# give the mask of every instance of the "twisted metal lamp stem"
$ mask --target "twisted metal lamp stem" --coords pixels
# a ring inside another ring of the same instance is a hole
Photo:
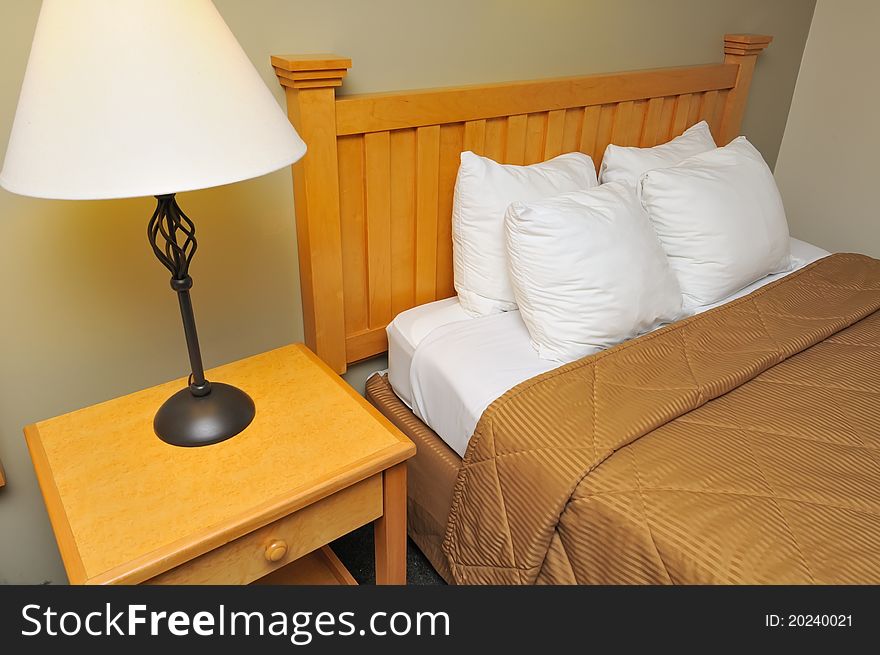
[[[205,378],[190,292],[193,282],[188,273],[190,265],[198,246],[195,234],[195,224],[183,212],[178,205],[174,194],[157,196],[157,207],[148,225],[148,235],[153,252],[159,260],[172,274],[171,287],[177,292],[191,367],[190,390],[196,396],[206,396],[211,390],[210,383]]]

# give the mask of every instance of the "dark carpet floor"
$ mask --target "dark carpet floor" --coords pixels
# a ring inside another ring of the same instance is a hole
[[[368,524],[333,542],[331,547],[359,584],[375,584],[374,541],[372,524]],[[411,585],[442,585],[446,583],[436,572],[427,559],[413,542],[408,539],[407,544],[407,582]]]

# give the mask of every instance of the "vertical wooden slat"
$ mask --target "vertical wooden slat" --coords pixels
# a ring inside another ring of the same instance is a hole
[[[393,316],[415,305],[415,200],[416,142],[414,129],[405,129],[391,132],[390,142],[391,150],[391,261],[392,265],[391,294],[391,312]]]
[[[486,120],[467,121],[464,127],[463,150],[469,150],[479,155],[483,155],[485,150]]]
[[[369,289],[369,327],[383,327],[393,318],[391,314],[391,227],[390,134],[386,131],[366,134],[364,138],[365,153],[367,249],[367,258]]]
[[[507,136],[505,150],[504,163],[523,165],[525,160],[526,134],[527,130],[528,116],[524,114],[507,117]]]
[[[710,128],[714,139],[718,144],[720,141],[720,132],[723,113],[727,100],[728,90],[720,90],[717,94],[714,110],[711,119],[709,119]]]
[[[415,301],[419,305],[436,299],[437,230],[438,212],[438,178],[440,139],[440,126],[417,127],[416,184],[416,238]]]
[[[672,133],[674,118],[674,112],[677,102],[677,98],[673,96],[668,96],[663,98],[663,104],[660,117],[660,129],[658,137],[658,143],[665,143],[672,137]]]
[[[337,140],[340,190],[341,242],[342,249],[345,334],[348,335],[365,330],[368,326],[368,296],[366,250],[366,237],[364,185],[364,137],[360,135],[341,137]]]
[[[571,152],[578,151],[581,143],[581,133],[583,124],[584,108],[578,107],[565,110],[563,134],[562,152]]]
[[[592,157],[598,171],[599,163],[595,155],[596,147],[596,143],[602,110],[602,106],[589,106],[584,108],[578,149],[579,151]]]
[[[554,110],[547,113],[546,132],[542,157],[543,160],[551,159],[563,153],[563,140],[565,125],[565,110]]]
[[[523,163],[527,165],[543,161],[548,117],[547,111],[528,115],[527,119],[526,134]]]
[[[643,128],[639,143],[640,147],[651,147],[665,140],[661,132],[661,117],[664,99],[661,97],[650,99],[647,104],[647,109]]]
[[[617,145],[627,146],[636,145],[629,140],[630,135],[629,130],[631,123],[634,103],[630,101],[617,104],[612,125],[611,142]]]
[[[612,137],[612,128],[614,121],[615,112],[617,105],[615,104],[602,105],[599,115],[596,130],[594,146],[592,157],[598,171],[606,148]]]
[[[703,94],[702,100],[700,108],[700,112],[698,120],[706,120],[710,127],[714,121],[716,105],[717,104],[718,92],[713,90]]]
[[[486,122],[484,146],[485,156],[494,160],[500,162],[504,159],[507,135],[507,117],[488,119]]]
[[[441,126],[440,139],[438,185],[437,250],[436,287],[435,295],[437,299],[449,297],[455,294],[453,273],[451,219],[454,185],[459,165],[460,155],[463,145],[464,130],[461,123]]]
[[[676,102],[673,119],[672,128],[670,132],[670,138],[678,136],[687,128],[688,124],[687,122],[690,111],[690,106],[692,97],[691,94],[682,94],[677,97]]]
[[[641,141],[646,117],[648,103],[647,100],[639,100],[634,102],[631,120],[631,126],[629,130],[629,139],[632,145],[639,145]]]
[[[687,122],[687,128],[699,122],[703,101],[703,92],[692,96]]]

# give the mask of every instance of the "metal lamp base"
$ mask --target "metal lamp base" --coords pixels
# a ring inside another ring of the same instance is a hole
[[[209,394],[201,396],[194,395],[188,387],[172,395],[159,409],[154,420],[154,429],[159,438],[171,445],[186,447],[204,446],[224,441],[242,432],[252,421],[255,415],[255,406],[253,401],[245,392],[231,385],[211,381]]]

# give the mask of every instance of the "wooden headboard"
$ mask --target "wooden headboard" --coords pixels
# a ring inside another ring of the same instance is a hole
[[[292,167],[306,344],[337,372],[345,372],[347,364],[382,353],[387,349],[385,327],[397,313],[413,306],[454,295],[452,262],[451,207],[460,151],[470,150],[504,163],[531,164],[574,150],[591,155],[598,169],[607,144],[650,146],[667,141],[700,120],[706,119],[718,144],[725,144],[738,134],[757,57],[772,39],[765,35],[727,35],[724,39],[725,63],[540,80],[336,97],[336,92],[352,61],[337,55],[287,55],[271,57],[280,83],[285,87],[289,118],[307,144],[309,153]]]

